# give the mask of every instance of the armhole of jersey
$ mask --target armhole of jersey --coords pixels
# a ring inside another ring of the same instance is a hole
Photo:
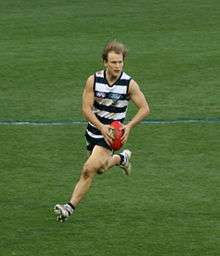
[[[94,74],[94,79],[93,86],[93,90],[95,93],[95,89],[96,79],[96,74]]]
[[[134,79],[130,78],[127,86],[127,92],[126,93],[128,101],[130,98],[129,93],[129,89],[131,80],[132,80]]]

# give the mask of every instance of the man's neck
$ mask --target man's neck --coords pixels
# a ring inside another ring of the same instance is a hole
[[[121,73],[117,76],[113,76],[109,74],[107,70],[106,71],[106,78],[109,84],[112,85],[118,80],[121,75]]]

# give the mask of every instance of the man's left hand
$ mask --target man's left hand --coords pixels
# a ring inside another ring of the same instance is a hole
[[[125,124],[122,128],[122,129],[124,132],[122,138],[122,143],[125,144],[127,142],[131,128],[128,124],[126,126]]]

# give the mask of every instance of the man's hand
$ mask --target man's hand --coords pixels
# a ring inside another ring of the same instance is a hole
[[[125,144],[127,142],[131,128],[130,125],[126,124],[128,125],[124,125],[122,128],[122,129],[124,132],[122,138],[122,143]]]
[[[110,125],[102,125],[101,129],[100,130],[106,142],[109,146],[112,144],[114,138],[114,134]]]

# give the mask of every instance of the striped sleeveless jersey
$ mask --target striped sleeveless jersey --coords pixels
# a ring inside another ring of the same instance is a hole
[[[117,120],[123,122],[126,116],[127,108],[129,99],[128,92],[129,84],[132,78],[124,72],[122,72],[119,78],[114,84],[110,86],[107,81],[106,76],[105,70],[95,72],[94,77],[94,98],[93,111],[101,123],[106,124],[110,124],[112,121]],[[94,140],[94,139],[99,140],[99,139],[103,140],[103,137],[101,133],[93,124],[89,122],[87,127],[86,134],[86,138],[91,141],[91,139]]]

